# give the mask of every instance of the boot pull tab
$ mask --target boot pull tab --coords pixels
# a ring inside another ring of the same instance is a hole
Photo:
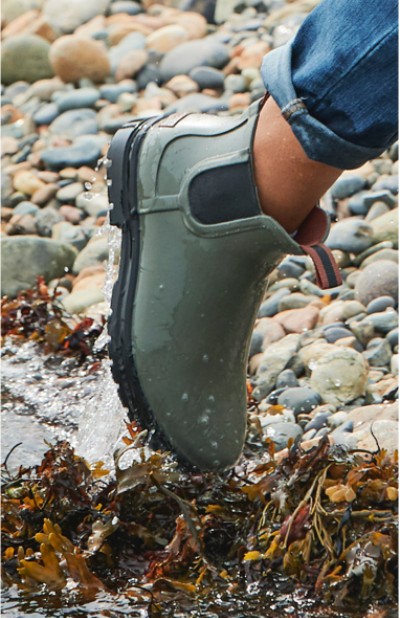
[[[303,251],[310,256],[315,267],[317,283],[322,289],[326,289],[336,287],[342,284],[342,278],[338,267],[331,251],[326,245],[319,243],[320,244],[306,245],[300,245]]]

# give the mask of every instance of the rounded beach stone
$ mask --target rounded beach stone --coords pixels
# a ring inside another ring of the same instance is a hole
[[[398,236],[399,232],[398,219],[398,209],[396,208],[376,218],[369,223],[372,229],[373,238],[376,243],[383,241],[391,241],[394,247],[398,248]]]
[[[380,260],[368,265],[360,274],[355,283],[355,291],[357,299],[366,306],[373,300],[383,296],[389,296],[397,302],[398,294],[398,265],[390,260]]]
[[[395,306],[395,300],[390,296],[380,296],[370,302],[367,306],[367,313],[370,314],[385,311],[387,308]]]
[[[70,269],[77,254],[76,250],[67,244],[59,243],[53,240],[28,236],[4,237],[1,242],[2,266],[3,271],[1,285],[1,293],[13,297],[21,290],[30,288],[35,284],[37,276],[44,276],[46,281],[62,276],[66,268]]]
[[[1,58],[2,83],[9,84],[22,80],[31,83],[44,78],[48,78],[53,76],[53,71],[49,59],[50,44],[41,37],[36,35],[24,35],[12,36],[2,43]]]
[[[189,73],[189,77],[194,80],[198,84],[200,89],[204,89],[208,88],[215,89],[222,89],[224,86],[224,81],[225,77],[223,72],[217,69],[210,67],[204,67],[200,66],[192,69]]]
[[[100,92],[95,88],[85,87],[87,88],[79,88],[75,90],[61,93],[56,100],[57,107],[60,113],[73,109],[90,108],[93,106],[100,97]]]
[[[308,387],[303,387],[299,386],[297,387],[292,387],[285,390],[278,398],[278,404],[282,405],[293,410],[294,414],[306,413],[310,412],[321,403],[321,397],[316,391]]]
[[[323,401],[338,406],[353,401],[358,397],[364,395],[368,376],[367,365],[362,355],[351,348],[338,347],[321,356],[313,365],[310,381],[310,386],[321,395]]]
[[[105,45],[101,41],[97,41],[73,35],[67,35],[58,39],[52,44],[49,55],[49,58],[54,71],[64,82],[77,82],[83,78],[87,78],[96,83],[105,81],[110,72],[111,68]]]
[[[303,433],[301,428],[298,424],[290,422],[278,422],[276,423],[272,423],[267,425],[264,430],[264,434],[273,441],[278,451],[283,449],[286,447],[289,440],[290,439],[296,440],[301,437]]]
[[[207,37],[205,39],[189,41],[176,47],[165,55],[160,64],[160,70],[161,78],[166,81],[179,74],[188,74],[194,67],[201,66],[210,66],[216,68],[222,68],[229,60],[229,52],[228,47],[214,39]]]
[[[59,109],[55,103],[49,103],[40,107],[33,115],[33,120],[36,125],[48,125],[56,119],[59,114]]]
[[[51,24],[60,31],[64,33],[69,33],[74,31],[77,27],[93,18],[97,15],[103,14],[110,4],[110,0],[45,0],[43,7],[43,13],[48,19]]]
[[[73,264],[73,272],[78,275],[83,269],[89,266],[96,266],[108,260],[109,250],[108,241],[104,236],[92,238],[83,250],[79,254]]]
[[[347,218],[340,221],[333,226],[332,227],[326,243],[331,249],[336,249],[355,254],[360,253],[372,245],[374,241],[372,227],[364,222],[363,220],[351,218]]]
[[[77,168],[83,165],[95,166],[101,154],[101,148],[98,142],[97,142],[89,136],[81,136],[81,138],[77,138],[72,146],[52,148],[42,151],[41,155],[41,159],[50,170],[60,170],[66,167],[73,167]]]
[[[172,49],[188,40],[189,36],[183,27],[175,24],[170,24],[156,30],[147,37],[146,42],[146,47],[160,53],[166,53]]]
[[[54,135],[65,137],[72,139],[81,135],[96,134],[98,130],[98,125],[95,111],[90,109],[79,109],[77,110],[69,110],[59,115],[51,124],[49,128],[50,132]]]
[[[345,173],[334,183],[330,191],[334,199],[343,199],[351,196],[360,191],[364,188],[366,184],[366,180],[361,175],[353,174],[347,174]]]

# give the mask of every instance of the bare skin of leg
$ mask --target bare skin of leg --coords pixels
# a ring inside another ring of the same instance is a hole
[[[261,110],[253,144],[254,166],[255,178],[261,206],[264,213],[272,217],[282,225],[288,233],[293,233],[300,225],[322,196],[341,174],[343,170],[309,159],[295,136],[289,124],[282,115],[280,109],[273,99],[269,97]]]

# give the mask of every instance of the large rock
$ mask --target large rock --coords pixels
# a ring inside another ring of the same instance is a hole
[[[356,298],[366,306],[373,300],[383,296],[391,296],[397,303],[398,295],[398,265],[394,262],[390,260],[380,260],[370,264],[362,270],[356,281],[355,288]]]
[[[362,355],[353,349],[333,346],[336,348],[320,357],[315,363],[311,375],[310,382],[310,386],[321,395],[324,402],[339,406],[352,401],[358,397],[365,394],[366,385],[368,376],[367,365]]]
[[[96,83],[105,81],[110,72],[111,68],[107,53],[107,50],[103,42],[72,35],[67,35],[58,39],[52,44],[49,55],[49,58],[54,71],[64,82],[77,82],[83,78],[87,78]]]
[[[370,224],[373,231],[374,242],[389,241],[393,242],[393,247],[398,247],[398,236],[399,232],[398,219],[398,209],[394,209],[373,220]]]
[[[163,81],[167,81],[176,75],[183,74],[187,74],[194,68],[200,66],[210,66],[216,68],[222,68],[229,60],[229,48],[211,37],[207,37],[203,39],[190,41],[177,46],[165,55],[160,64],[160,71]]]
[[[49,43],[42,38],[36,35],[20,35],[10,37],[2,44],[1,59],[2,82],[5,84],[10,84],[17,81],[25,81],[32,83],[40,79],[52,77],[53,71],[49,61],[49,55],[50,47]]]
[[[8,24],[15,19],[19,17],[29,11],[40,8],[41,0],[2,0],[1,7],[1,19],[4,24]]]
[[[88,21],[97,15],[104,14],[110,3],[110,0],[46,0],[43,7],[43,12],[53,26],[64,33],[71,33],[80,25]]]
[[[20,291],[32,287],[36,282],[37,276],[43,276],[46,281],[63,276],[66,268],[71,268],[77,253],[71,246],[48,239],[26,236],[4,237],[1,242],[2,272],[1,293],[13,298]]]

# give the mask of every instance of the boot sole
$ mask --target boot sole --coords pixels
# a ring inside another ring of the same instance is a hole
[[[110,204],[114,204],[110,212],[110,223],[121,229],[122,237],[118,278],[113,287],[111,303],[111,313],[108,323],[108,328],[110,337],[109,352],[112,361],[111,374],[118,386],[119,395],[122,403],[128,410],[128,416],[131,421],[137,421],[142,428],[149,430],[149,443],[154,448],[172,449],[167,437],[161,432],[141,387],[132,348],[131,330],[133,321],[133,309],[140,262],[140,230],[137,203],[137,171],[140,146],[149,128],[161,118],[157,117],[153,120],[138,121],[122,129],[114,136],[109,149],[108,158],[112,163],[108,171],[109,186],[108,190]],[[178,459],[187,466],[192,467],[189,463],[178,455]]]

